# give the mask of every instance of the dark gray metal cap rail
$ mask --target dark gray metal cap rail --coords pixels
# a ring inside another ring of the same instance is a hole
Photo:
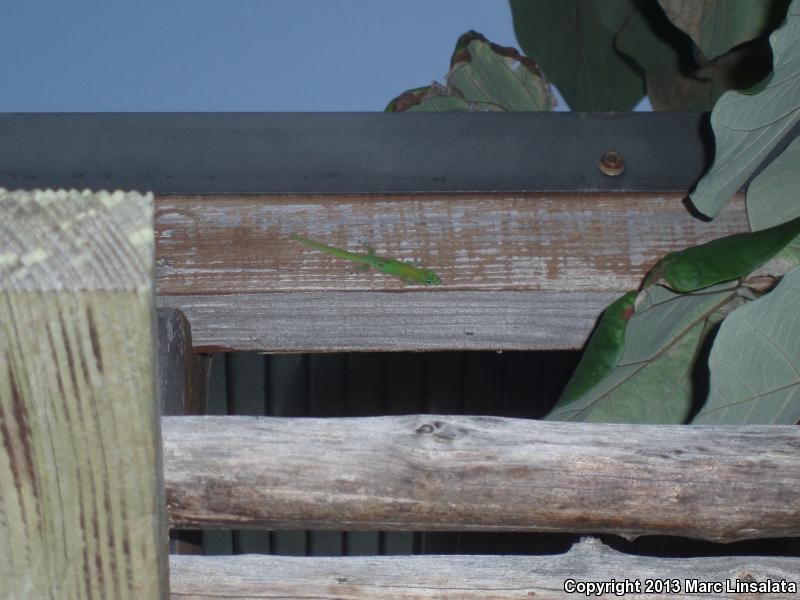
[[[707,113],[204,113],[0,113],[0,188],[134,189],[159,193],[401,193],[523,191],[689,191],[712,159]],[[608,150],[621,153],[627,167],[620,176],[603,175],[597,163]]]

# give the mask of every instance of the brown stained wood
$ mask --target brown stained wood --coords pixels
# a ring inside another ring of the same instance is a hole
[[[352,264],[311,249],[290,239],[294,233],[357,252],[365,240],[380,254],[404,260],[418,260],[441,275],[444,290],[507,290],[621,292],[638,287],[643,274],[666,252],[748,229],[742,197],[729,204],[713,222],[703,222],[691,216],[682,202],[684,194],[578,193],[530,193],[518,194],[384,195],[379,196],[229,195],[193,196],[167,195],[157,197],[157,286],[160,295],[202,295],[333,290],[347,291],[408,289],[396,278],[381,273],[355,271]]]
[[[599,314],[621,294],[607,292],[463,291],[436,290],[411,293],[400,293],[373,291],[343,292],[338,291],[204,296],[164,296],[156,298],[159,306],[178,306],[191,322],[196,352],[209,352],[239,350],[281,353],[308,352],[452,350],[515,350],[580,348],[591,331]]]
[[[800,581],[800,557],[736,557],[660,558],[622,554],[591,538],[585,538],[564,554],[539,556],[423,556],[320,558],[265,556],[171,557],[171,599],[176,600],[238,600],[335,598],[341,600],[473,600],[478,599],[511,600],[587,598],[590,594],[565,592],[565,581],[593,582],[630,581],[632,586],[639,582],[639,592],[631,591],[623,596],[629,599],[678,598],[698,600],[732,598],[728,593],[698,593],[689,591],[692,580],[707,582],[774,582],[787,591],[771,594],[735,595],[742,598],[795,598]],[[670,593],[645,593],[647,580],[670,581],[677,591]],[[613,589],[602,594],[603,598],[614,597]]]
[[[164,417],[164,468],[170,521],[174,527],[195,528],[225,527],[310,528],[349,530],[534,531],[609,532],[632,537],[648,534],[665,534],[725,542],[743,539],[800,536],[800,430],[794,427],[766,426],[730,427],[648,426],[543,422],[493,417],[411,415],[394,417],[312,419],[237,417]]]
[[[135,193],[13,192],[0,191],[0,497],[0,594],[4,599],[167,598],[167,536],[161,467],[158,407],[156,401],[153,271],[153,198]]]
[[[707,223],[691,217],[682,202],[682,194],[533,193],[525,194],[476,194],[355,196],[251,195],[195,196],[167,195],[157,197],[157,286],[160,306],[183,309],[191,323],[197,351],[249,350],[271,352],[558,349],[581,348],[601,311],[621,293],[636,288],[645,272],[666,252],[748,229],[742,197],[730,203],[714,221]],[[363,240],[373,245],[378,253],[405,260],[417,260],[441,275],[445,285],[427,288],[403,285],[397,278],[372,271],[356,271],[353,264],[313,250],[290,239],[293,233],[314,238],[329,244],[358,251]]]

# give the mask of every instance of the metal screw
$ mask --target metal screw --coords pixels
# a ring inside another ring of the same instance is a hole
[[[619,153],[609,149],[598,162],[598,167],[602,173],[608,176],[620,176],[625,170],[625,162],[623,156]]]

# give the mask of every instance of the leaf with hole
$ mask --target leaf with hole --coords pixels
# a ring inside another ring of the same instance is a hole
[[[407,91],[390,102],[385,110],[392,112],[508,111],[549,111],[555,108],[555,99],[549,85],[533,62],[519,54],[515,49],[499,46],[490,42],[477,32],[469,32],[459,37],[451,61],[451,68],[446,78],[446,87],[436,83],[430,86]]]

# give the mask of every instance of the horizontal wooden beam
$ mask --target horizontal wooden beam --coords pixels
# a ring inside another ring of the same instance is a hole
[[[357,272],[352,264],[311,249],[290,239],[294,233],[360,252],[361,241],[373,245],[377,253],[405,260],[418,260],[439,274],[445,284],[436,290],[508,290],[622,292],[638,287],[641,277],[664,253],[748,229],[743,200],[734,201],[711,223],[693,218],[683,204],[684,194],[606,193],[532,193],[524,194],[376,195],[299,196],[291,195],[157,196],[157,291],[164,295],[202,295],[313,291],[396,291],[412,289],[396,278],[375,271]]]
[[[288,351],[475,349],[544,349],[581,347],[602,309],[619,294],[638,287],[643,275],[665,253],[748,229],[742,198],[731,203],[713,223],[693,218],[682,203],[683,194],[604,193],[453,194],[445,195],[291,195],[157,196],[157,288],[160,306],[181,308],[190,319],[196,349]],[[416,260],[438,272],[445,284],[431,289],[405,285],[396,278],[377,272],[357,272],[350,263],[310,249],[290,239],[294,233],[357,251],[362,240],[371,243],[379,254],[406,260]]]
[[[157,303],[162,306],[178,306],[192,323],[194,349],[199,352],[237,351],[263,351],[279,353],[308,352],[455,350],[512,350],[580,348],[591,331],[598,315],[620,294],[605,292],[533,292],[447,291],[398,293],[379,291],[344,292],[338,291],[196,296],[160,296]]]
[[[564,554],[540,556],[449,556],[335,557],[289,557],[254,555],[232,556],[170,556],[171,593],[173,599],[216,600],[223,598],[282,598],[287,599],[332,598],[347,600],[491,599],[495,600],[529,598],[564,599],[599,595],[564,587],[589,582],[631,582],[626,594],[625,598],[660,598],[719,599],[733,597],[728,591],[692,592],[691,581],[750,584],[770,581],[784,589],[783,593],[767,594],[763,597],[793,597],[800,585],[800,557],[735,557],[663,558],[627,555],[611,549],[595,539],[585,538]],[[614,597],[612,588],[604,591],[603,597]]]
[[[545,422],[494,417],[412,415],[395,417],[308,419],[249,417],[163,417],[164,465],[168,510],[173,528],[271,528],[278,529],[528,531],[606,532],[633,537],[646,534],[665,534],[720,541],[800,535],[800,430],[794,427],[764,426],[732,427],[649,426]]]

